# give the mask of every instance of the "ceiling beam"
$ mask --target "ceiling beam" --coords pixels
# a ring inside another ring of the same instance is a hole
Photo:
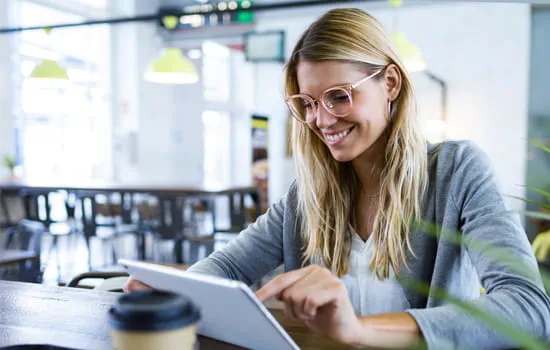
[[[175,7],[167,8],[161,8],[157,13],[144,15],[85,21],[81,22],[34,26],[0,28],[0,34],[11,33],[34,30],[41,30],[47,28],[53,29],[108,24],[119,24],[135,22],[160,22],[163,16],[170,15],[178,17],[191,14],[198,14],[205,15],[238,12],[262,12],[285,9],[299,8],[328,5],[341,5],[346,3],[373,2],[387,1],[385,0],[300,0],[302,1],[279,3],[267,3],[253,4],[250,8],[244,9],[229,10],[221,11],[216,8],[211,11],[199,12],[189,12]]]

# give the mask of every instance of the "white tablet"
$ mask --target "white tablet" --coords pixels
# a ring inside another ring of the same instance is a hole
[[[205,336],[251,349],[282,350],[299,348],[296,344],[245,283],[236,281],[184,271],[164,266],[136,261],[120,259],[118,263],[125,267],[130,275],[156,289],[187,295],[201,309],[201,321],[198,328],[198,333]]]

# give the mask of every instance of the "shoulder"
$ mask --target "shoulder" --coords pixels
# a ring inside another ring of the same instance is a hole
[[[490,200],[497,204],[503,201],[499,190],[498,183],[488,156],[478,145],[471,141],[449,141],[438,144],[428,145],[428,168],[430,187],[437,191],[433,193],[446,193],[451,196],[445,199],[452,199],[456,205],[460,207],[470,199],[475,198],[475,203],[485,203]]]
[[[485,152],[476,144],[472,141],[468,140],[459,140],[457,141],[445,141],[440,143],[428,144],[428,158],[430,161],[435,160],[449,164],[458,164],[476,158],[487,158]]]
[[[491,163],[485,152],[477,145],[473,142],[468,140],[463,140],[459,141],[447,141],[435,144],[428,144],[428,165],[430,176],[437,175],[438,178],[446,178],[454,174],[460,173],[463,175],[469,174],[473,176],[491,171]]]

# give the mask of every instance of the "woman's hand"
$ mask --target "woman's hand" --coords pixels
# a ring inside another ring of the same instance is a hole
[[[149,290],[153,289],[149,286],[137,280],[130,276],[126,283],[124,284],[123,289],[124,292],[128,292],[141,291]]]
[[[293,319],[302,321],[311,329],[336,341],[347,344],[359,344],[362,326],[354,311],[346,289],[342,282],[327,269],[316,265],[311,265],[304,268],[286,273],[278,276],[256,292],[257,297],[263,302],[273,297],[285,303],[285,315]]]

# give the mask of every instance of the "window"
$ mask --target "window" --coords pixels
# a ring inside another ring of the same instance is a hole
[[[16,138],[19,160],[27,177],[84,179],[97,178],[110,178],[112,169],[111,162],[111,117],[110,80],[110,36],[108,26],[94,26],[56,29],[48,33],[39,30],[22,32],[18,37],[15,61],[19,68],[15,78],[17,127]],[[30,1],[19,1],[18,14],[20,26],[31,26],[85,21],[86,17],[41,4]],[[32,85],[25,81],[34,67],[44,59],[52,59],[66,69],[72,84],[66,87],[48,87]]]
[[[231,52],[229,48],[223,45],[216,43],[207,41],[202,44],[203,58],[203,89],[204,99],[208,101],[212,101],[228,103],[230,99],[230,57]]]
[[[207,187],[221,188],[229,186],[231,178],[230,171],[230,156],[231,152],[230,133],[230,121],[228,113],[213,111],[204,111],[202,116],[204,129],[204,185]]]
[[[231,141],[230,137],[231,129],[230,111],[231,107],[231,83],[230,79],[231,61],[231,50],[227,47],[217,43],[207,41],[202,44],[203,97],[209,110],[205,110],[202,115],[204,130],[204,161],[203,165],[205,186],[220,187],[227,187],[231,185]]]

